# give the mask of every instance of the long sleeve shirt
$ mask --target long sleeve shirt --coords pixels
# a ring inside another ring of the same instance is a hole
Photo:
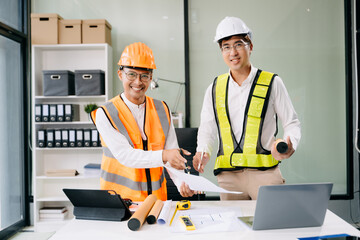
[[[104,141],[106,142],[107,146],[115,158],[123,165],[134,168],[150,168],[161,167],[163,166],[162,155],[163,150],[151,151],[145,151],[140,149],[136,149],[132,147],[124,135],[119,132],[112,126],[103,110],[99,108],[96,114],[96,125],[99,132]],[[121,96],[125,103],[127,105],[136,121],[141,133],[143,139],[146,140],[146,136],[144,132],[145,103],[137,105],[129,101],[122,92]],[[177,149],[179,148],[172,120],[171,121],[171,126],[166,140],[164,149]],[[173,179],[179,190],[179,188],[177,179]]]
[[[289,136],[295,151],[301,138],[301,133],[300,122],[298,118],[282,79],[278,76],[276,76],[273,81],[269,102],[263,125],[261,139],[262,146],[271,152],[271,147],[275,139],[274,135],[276,131],[276,114],[281,122],[284,132],[283,137],[286,141],[287,136]],[[229,115],[232,129],[236,139],[239,142],[242,135],[245,110],[251,88],[258,69],[252,66],[249,75],[245,81],[239,86],[230,75],[228,91],[228,103]],[[198,132],[197,152],[204,151],[211,154],[212,149],[218,135],[217,125],[215,120],[212,97],[212,89],[213,83],[207,89],[205,95],[203,105],[201,112],[201,120]]]

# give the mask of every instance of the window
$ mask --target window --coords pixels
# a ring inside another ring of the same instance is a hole
[[[29,184],[27,180],[28,172],[27,165],[28,159],[28,136],[27,127],[29,116],[27,112],[27,106],[28,102],[27,97],[26,65],[27,47],[26,25],[23,20],[26,15],[26,1],[13,1],[7,0],[2,2],[2,6],[0,12],[0,104],[2,109],[0,120],[0,227],[0,239],[6,238],[15,233],[17,230],[26,225],[29,220],[28,214],[27,191]]]

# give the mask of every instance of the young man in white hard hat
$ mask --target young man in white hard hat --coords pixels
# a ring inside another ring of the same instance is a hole
[[[219,145],[214,171],[220,187],[232,191],[244,192],[241,194],[220,194],[221,200],[240,200],[257,199],[259,185],[283,184],[285,181],[282,177],[279,167],[279,163],[293,154],[301,138],[300,123],[283,82],[279,76],[270,72],[260,70],[251,64],[250,57],[253,49],[252,32],[241,19],[234,17],[226,17],[217,26],[214,42],[218,43],[224,62],[229,66],[229,72],[218,76],[208,88],[205,94],[201,115],[201,120],[197,138],[198,144],[196,153],[193,160],[194,168],[202,173],[210,158],[212,146],[218,135]],[[280,154],[276,147],[277,119],[281,119],[285,140],[288,146],[286,151]]]
[[[165,102],[154,99],[145,95],[152,79],[152,72],[156,67],[152,51],[145,43],[137,42],[126,47],[122,54],[118,64],[119,66],[118,75],[123,85],[124,92],[110,100],[98,109],[91,113],[92,119],[100,133],[103,150],[103,157],[101,167],[101,176],[100,181],[101,189],[115,191],[123,197],[136,201],[144,201],[148,195],[153,194],[159,199],[166,200],[167,196],[166,180],[163,165],[168,164],[177,169],[185,169],[186,159],[181,156],[179,149],[170,111]],[[185,183],[181,183],[178,179],[173,179],[179,190],[181,195],[186,197],[195,194]],[[182,150],[185,154],[190,155],[188,151]]]

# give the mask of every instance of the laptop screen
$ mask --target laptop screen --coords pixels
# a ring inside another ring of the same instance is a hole
[[[322,226],[324,220],[330,197],[333,184],[331,183],[312,183],[308,184],[292,184],[260,186],[254,217],[253,226],[254,230],[308,227]]]

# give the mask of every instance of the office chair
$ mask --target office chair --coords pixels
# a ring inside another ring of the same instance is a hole
[[[199,175],[199,173],[193,168],[192,159],[196,152],[197,140],[197,134],[198,128],[175,128],[176,133],[179,146],[179,147],[191,152],[191,155],[187,156],[183,156],[187,159],[187,165],[191,167],[190,172],[190,174]],[[165,170],[165,174],[167,182],[167,195],[168,199],[176,200],[204,200],[205,198],[205,194],[194,195],[193,197],[187,198],[182,197],[178,191],[176,186],[171,179],[167,172]]]

